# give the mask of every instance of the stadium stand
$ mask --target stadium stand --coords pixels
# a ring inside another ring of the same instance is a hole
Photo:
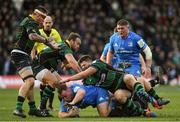
[[[154,64],[162,66],[164,70],[167,75],[169,80],[173,79],[177,77],[180,71],[180,27],[180,17],[180,7],[179,9],[180,1],[178,0],[135,0],[97,0],[32,0],[7,0],[3,1],[0,1],[1,10],[0,11],[0,38],[1,36],[0,45],[0,75],[14,74],[15,72],[14,68],[11,63],[9,59],[9,55],[15,35],[17,26],[19,21],[25,16],[36,6],[41,4],[46,6],[50,10],[50,14],[55,18],[55,27],[59,30],[64,40],[71,31],[75,31],[81,34],[82,38],[82,44],[80,54],[89,54],[95,58],[99,58],[104,46],[108,41],[109,36],[113,33],[113,29],[116,25],[117,20],[124,18],[130,21],[132,25],[131,27],[134,31],[143,36],[143,37],[151,48],[153,52],[153,56]]]

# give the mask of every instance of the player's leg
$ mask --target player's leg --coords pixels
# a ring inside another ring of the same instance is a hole
[[[151,102],[153,102],[152,98],[151,100],[149,96],[145,91],[145,90],[143,86],[140,82],[136,81],[135,77],[134,76],[130,74],[127,74],[125,75],[123,80],[126,85],[126,87],[130,90],[134,91],[134,92],[141,101],[146,104],[146,103]]]
[[[24,82],[24,84],[20,87],[17,99],[16,108],[13,113],[15,115],[22,117],[26,117],[26,116],[23,111],[22,107],[26,97],[30,89],[34,84],[34,78],[31,66],[31,60],[30,56],[25,53],[26,52],[20,51],[19,52],[15,50],[14,53],[12,50],[11,55],[11,60],[15,66],[20,76]]]
[[[54,91],[49,98],[49,105],[48,106],[50,110],[53,110],[53,104],[52,106],[54,97]],[[62,80],[60,75],[54,70],[50,71],[55,75],[59,82],[60,81]]]
[[[98,94],[96,98],[96,102],[97,108],[99,115],[99,116],[103,117],[107,117],[109,114],[111,110],[111,107],[109,103],[110,99],[109,92],[106,90],[102,88],[98,88],[97,90],[97,94]]]
[[[39,86],[40,90],[40,98],[42,101],[43,90],[45,89],[46,85],[47,84],[41,83],[40,84],[40,88]]]
[[[109,105],[108,101],[104,102],[103,102],[97,105],[97,110],[99,114],[100,117],[107,117],[109,115],[110,111]]]
[[[115,99],[120,103],[118,104],[121,104],[123,108],[121,109],[128,111],[127,113],[130,114],[127,116],[138,116],[143,114],[144,110],[139,106],[136,105],[138,104],[133,103],[135,102],[130,99],[131,95],[131,94],[128,90],[120,89],[119,89],[115,91],[114,95]]]
[[[156,100],[158,105],[153,104],[153,106],[159,109],[163,108],[162,107],[162,105],[165,105],[169,103],[171,101],[163,99],[160,97],[158,95],[151,85],[150,83],[146,81],[147,80],[141,77],[136,78],[139,80],[137,81],[139,81],[144,85],[146,92]]]

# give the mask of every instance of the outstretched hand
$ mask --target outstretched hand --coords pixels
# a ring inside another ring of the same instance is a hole
[[[49,47],[55,50],[56,50],[60,49],[59,44],[55,42],[54,38],[53,37],[49,37],[48,39],[47,37],[47,42],[45,44]]]
[[[68,79],[64,79],[60,81],[60,84],[62,84],[70,81]]]

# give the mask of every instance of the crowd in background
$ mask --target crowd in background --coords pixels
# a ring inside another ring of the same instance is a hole
[[[15,74],[15,69],[10,61],[9,55],[13,45],[13,41],[15,37],[17,27],[20,21],[32,11],[35,6],[40,5],[44,5],[50,12],[54,19],[54,26],[65,40],[69,33],[73,31],[79,33],[82,37],[82,45],[79,54],[90,54],[94,59],[100,57],[102,51],[105,44],[109,41],[109,37],[112,33],[117,21],[122,18],[127,19],[131,24],[131,29],[142,36],[150,47],[153,53],[153,64],[162,66],[169,79],[173,79],[177,77],[180,71],[180,17],[180,1],[178,0],[110,0],[18,0],[20,1],[12,0],[7,0],[3,1],[0,1],[0,8],[1,6],[0,15],[0,38],[1,36],[0,45],[0,75]]]

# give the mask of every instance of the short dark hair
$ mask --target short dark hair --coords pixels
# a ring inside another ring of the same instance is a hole
[[[81,36],[77,33],[71,32],[68,37],[67,40],[71,41],[69,40],[75,40],[77,38],[81,38]]]
[[[59,84],[57,92],[60,94],[62,93],[62,91],[67,89],[66,83],[61,83],[63,84]]]
[[[43,13],[45,14],[49,14],[49,12],[44,6],[40,5],[38,6],[33,10],[37,9]]]
[[[78,61],[79,66],[83,61],[92,61],[92,57],[89,55],[83,55]]]
[[[118,21],[117,24],[118,25],[129,25],[129,22],[127,20],[123,19],[122,19]]]

